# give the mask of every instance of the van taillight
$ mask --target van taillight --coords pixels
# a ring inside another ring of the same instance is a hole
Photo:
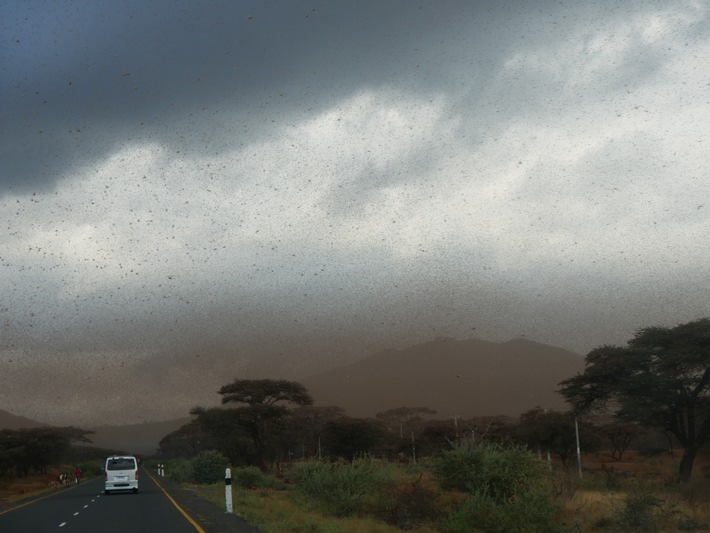
[[[138,480],[138,470],[136,470],[135,473],[135,479]]]

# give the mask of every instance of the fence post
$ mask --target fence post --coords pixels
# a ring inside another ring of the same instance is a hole
[[[225,473],[225,491],[226,509],[226,513],[232,514],[233,510],[232,505],[232,498],[231,475],[231,468],[226,468]]]

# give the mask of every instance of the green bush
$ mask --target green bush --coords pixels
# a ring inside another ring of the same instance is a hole
[[[548,486],[551,480],[538,459],[522,446],[514,444],[504,445],[497,443],[485,443],[477,444],[465,443],[456,446],[443,454],[432,466],[443,488],[461,490],[467,492],[482,492],[497,501],[502,502],[541,484]]]
[[[388,466],[379,462],[368,456],[361,456],[349,463],[333,463],[314,461],[310,461],[297,466],[291,473],[291,477],[296,481],[299,492],[314,500],[327,512],[335,516],[346,516],[361,512],[372,510],[373,504],[382,490],[393,479],[392,470]]]
[[[533,491],[520,496],[503,503],[497,502],[489,496],[480,492],[471,493],[463,503],[443,520],[441,524],[443,531],[447,533],[553,533],[563,531],[562,527],[554,522],[559,509],[551,502],[548,495],[541,491]]]
[[[165,475],[172,480],[178,483],[186,483],[193,480],[193,466],[190,460],[178,459],[165,462]]]
[[[559,526],[554,522],[559,510],[552,500],[551,480],[542,463],[524,447],[517,445],[504,445],[496,443],[483,443],[475,445],[469,443],[458,445],[444,453],[434,464],[434,470],[443,488],[461,490],[468,493],[467,499],[442,522],[443,530],[449,533],[470,533],[474,532],[499,533],[551,533],[559,530]]]
[[[201,452],[191,460],[192,468],[192,481],[198,484],[211,484],[216,483],[225,479],[225,470],[228,465],[228,460],[220,453],[214,450],[209,450]]]
[[[232,469],[232,485],[247,489],[263,488],[270,489],[277,489],[282,487],[283,483],[275,478],[264,473],[258,467],[252,466],[237,468]]]

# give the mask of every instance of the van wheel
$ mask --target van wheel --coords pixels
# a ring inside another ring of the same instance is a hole
[[[110,491],[109,490],[105,490],[105,495],[110,495]]]
[[[133,488],[133,493],[136,494],[134,493],[138,493],[138,489],[136,487],[134,490]]]

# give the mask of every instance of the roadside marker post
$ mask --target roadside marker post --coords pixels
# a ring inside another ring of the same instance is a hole
[[[225,491],[226,509],[226,513],[231,514],[233,513],[232,497],[231,476],[231,469],[226,467],[225,474]]]

